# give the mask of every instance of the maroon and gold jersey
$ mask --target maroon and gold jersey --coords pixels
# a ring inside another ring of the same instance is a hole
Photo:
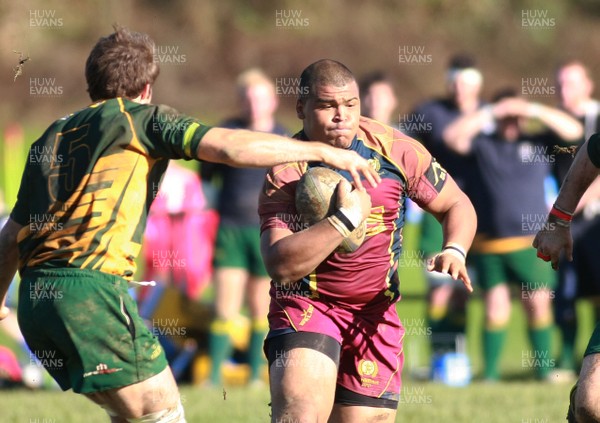
[[[54,122],[30,149],[16,204],[11,214],[12,219],[23,226],[18,235],[21,269],[38,267],[53,268],[71,267],[94,270],[131,278],[137,269],[134,261],[140,250],[148,210],[158,190],[160,180],[166,169],[169,159],[195,159],[201,138],[211,128],[166,106],[144,105],[121,98],[117,98],[95,103],[84,109]]]
[[[367,233],[365,241],[355,252],[347,254],[333,253],[311,273],[292,287],[294,291],[346,306],[388,304],[399,298],[399,283],[397,275],[398,262],[401,250],[406,198],[413,199],[419,206],[425,206],[437,197],[445,182],[447,173],[432,157],[422,144],[389,127],[367,118],[361,117],[358,134],[353,140],[349,148],[368,160],[381,176],[381,182],[375,189],[365,182],[365,187],[372,200],[372,209],[367,221]],[[274,167],[267,175],[264,188],[259,201],[259,213],[261,217],[261,230],[285,228],[295,232],[305,229],[300,221],[295,208],[295,190],[297,182],[305,171],[312,166],[319,166],[319,163],[298,162]],[[340,171],[341,175],[352,181],[349,172]],[[273,287],[276,291],[283,288],[274,282]],[[307,139],[302,132],[295,137]]]

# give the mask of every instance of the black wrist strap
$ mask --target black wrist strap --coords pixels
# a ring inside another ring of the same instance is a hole
[[[450,245],[443,247],[443,250],[451,249],[456,251],[460,253],[461,256],[465,259],[466,259],[466,256],[463,250],[461,250],[461,249],[451,245]]]
[[[334,214],[334,216],[338,218],[343,225],[351,232],[355,230],[356,228],[352,223],[348,217],[344,214],[342,210],[337,210]]]

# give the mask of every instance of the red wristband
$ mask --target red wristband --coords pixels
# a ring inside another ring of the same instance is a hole
[[[562,211],[553,206],[549,214],[554,216],[562,220],[568,221],[568,222],[572,221],[573,216]]]

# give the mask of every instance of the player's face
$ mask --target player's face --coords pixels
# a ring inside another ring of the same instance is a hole
[[[349,147],[358,130],[360,111],[360,103],[357,83],[353,81],[345,85],[339,86],[325,85],[317,86],[307,99],[297,101],[297,112],[298,118],[303,120],[303,130],[310,140],[322,141],[334,146],[342,148]]]
[[[386,83],[376,83],[370,87],[364,98],[363,109],[366,110],[368,116],[387,124],[390,120],[390,116],[396,107],[397,105],[397,100],[392,87]]]
[[[590,98],[593,90],[593,86],[584,69],[578,65],[572,65],[561,68],[557,75],[557,80],[559,88],[561,103],[567,110],[578,114],[581,103],[588,101]]]
[[[518,139],[520,134],[520,130],[522,122],[519,117],[514,116],[510,116],[500,120],[497,122],[498,126],[498,131],[503,139],[506,141],[513,142]]]
[[[465,108],[469,109],[479,102],[479,97],[482,85],[482,78],[481,74],[478,70],[469,68],[458,71],[452,72],[450,83],[450,91],[457,106],[462,110]]]
[[[256,122],[265,119],[271,118],[275,112],[278,105],[276,96],[272,87],[266,84],[256,84],[246,88],[242,96],[242,103],[243,111],[251,122]]]

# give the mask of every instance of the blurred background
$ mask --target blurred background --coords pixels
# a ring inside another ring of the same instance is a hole
[[[397,112],[400,117],[424,99],[445,92],[444,70],[451,54],[465,51],[475,56],[485,76],[484,96],[507,84],[520,85],[522,78],[548,78],[552,85],[553,69],[559,60],[573,56],[584,59],[594,74],[600,65],[600,58],[594,54],[600,46],[600,37],[596,37],[600,4],[592,0],[556,0],[551,2],[527,0],[466,0],[455,2],[436,0],[411,1],[403,0],[326,0],[238,0],[216,1],[181,0],[165,1],[154,0],[58,1],[27,0],[0,3],[0,79],[2,98],[0,105],[0,128],[4,129],[12,122],[19,122],[27,134],[34,135],[53,120],[88,104],[84,75],[85,58],[98,38],[111,32],[113,24],[117,23],[151,34],[162,54],[161,74],[155,87],[154,101],[169,104],[183,112],[198,116],[208,123],[215,123],[232,112],[236,101],[233,83],[237,74],[249,67],[260,66],[273,78],[297,78],[304,67],[322,57],[342,61],[358,76],[374,69],[383,69],[391,76],[400,99]],[[298,128],[293,109],[295,98],[282,92],[278,118],[292,130]],[[8,205],[14,201],[14,190],[6,172],[1,172],[0,187],[5,188]],[[31,59],[23,64],[22,75],[13,80],[20,56],[16,51]],[[0,150],[4,163],[17,152]],[[53,87],[47,95],[35,85]]]
[[[526,0],[465,0],[457,2],[437,1],[378,0],[366,2],[355,0],[260,0],[199,1],[195,0],[133,0],[79,1],[28,0],[0,3],[0,79],[2,98],[0,105],[0,128],[5,129],[11,122],[19,122],[27,134],[42,130],[53,120],[88,104],[84,75],[85,58],[98,38],[111,32],[113,24],[118,23],[151,35],[164,56],[161,60],[161,74],[155,87],[154,101],[168,104],[212,124],[233,112],[236,102],[233,82],[240,71],[257,65],[273,78],[297,78],[304,67],[320,58],[332,58],[343,62],[358,76],[374,69],[383,69],[390,75],[399,96],[398,116],[408,112],[423,99],[443,93],[445,89],[444,71],[449,57],[456,52],[468,52],[476,58],[484,74],[484,96],[507,84],[520,86],[522,78],[547,78],[551,86],[556,62],[566,57],[582,58],[594,74],[600,65],[600,58],[594,54],[600,46],[600,37],[595,37],[600,11],[600,4],[592,0],[557,0],[550,2]],[[293,106],[296,98],[281,91],[278,118],[292,130],[297,129]],[[8,205],[14,201],[14,188],[3,171],[0,184],[6,191]],[[31,59],[24,63],[21,75],[14,79],[19,57],[16,51]],[[15,157],[16,152],[2,150],[1,157]],[[35,89],[44,84],[53,90]]]

